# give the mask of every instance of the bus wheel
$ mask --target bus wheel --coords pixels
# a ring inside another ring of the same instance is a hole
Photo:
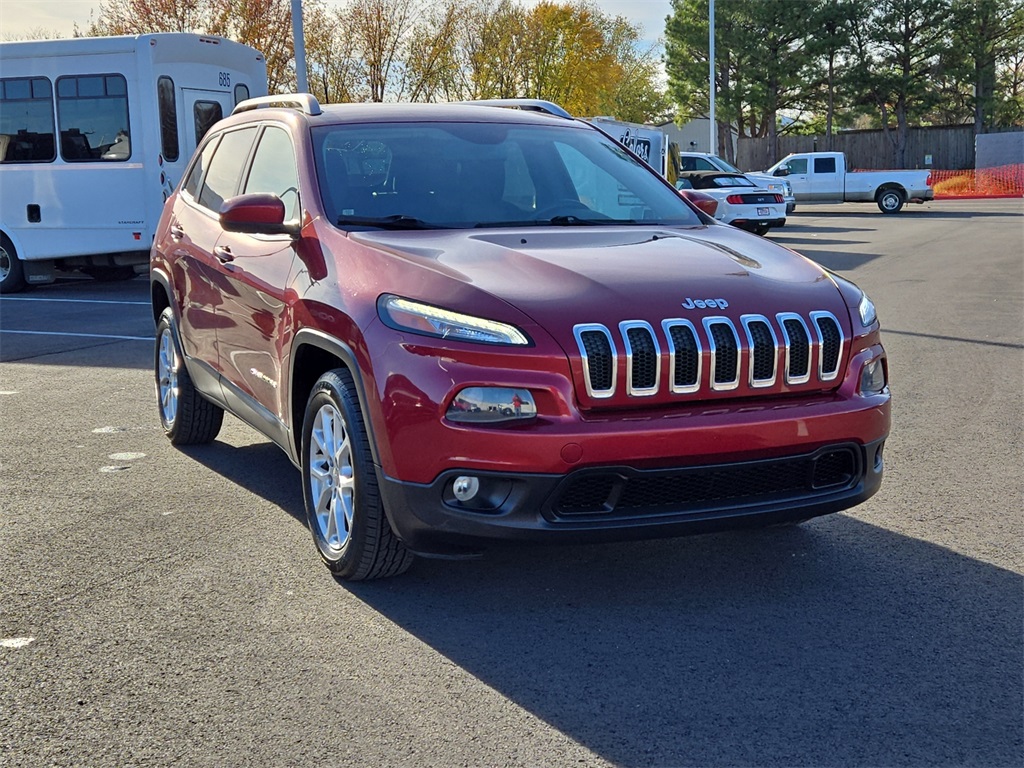
[[[114,282],[123,281],[134,278],[136,273],[133,266],[129,265],[127,266],[113,266],[85,267],[80,270],[85,274],[100,282]]]
[[[7,236],[0,234],[0,294],[12,293],[22,290],[25,285],[23,266],[12,243]]]

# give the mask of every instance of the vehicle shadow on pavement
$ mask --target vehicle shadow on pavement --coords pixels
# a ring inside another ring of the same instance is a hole
[[[281,508],[305,527],[306,522],[300,477],[298,471],[279,447],[270,441],[241,446],[232,445],[219,441],[206,445],[180,446],[181,452],[235,484]]]
[[[877,228],[861,227],[843,227],[816,225],[803,223],[800,218],[794,215],[787,220],[787,226],[779,230],[775,230],[770,234],[774,235],[784,233],[791,231],[796,231],[802,234],[808,233],[817,234],[845,234],[857,232],[876,232]]]
[[[493,689],[610,762],[625,766],[708,765],[1011,765],[1019,762],[1022,746],[1022,580],[1020,575],[843,515],[833,515],[794,529],[778,529],[630,544],[494,551],[481,561],[454,563],[420,560],[407,575],[389,581],[344,585],[345,589]]]

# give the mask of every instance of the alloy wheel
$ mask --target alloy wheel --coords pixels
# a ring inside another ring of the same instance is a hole
[[[325,404],[316,412],[309,443],[309,482],[319,536],[330,550],[337,552],[343,550],[351,537],[355,506],[355,487],[352,449],[349,432],[343,416],[333,405]]]
[[[171,330],[165,328],[160,337],[160,342],[158,360],[158,378],[159,398],[162,417],[166,425],[172,425],[177,415],[179,394],[178,379],[178,359]]]

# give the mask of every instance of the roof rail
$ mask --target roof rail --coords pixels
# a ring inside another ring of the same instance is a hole
[[[457,102],[463,104],[500,107],[545,113],[553,116],[573,120],[573,116],[560,106],[552,102],[538,99],[516,98],[509,98],[505,99],[491,99]]]
[[[295,109],[307,115],[314,116],[323,113],[316,97],[309,93],[295,93],[291,94],[280,94],[249,99],[239,102],[234,108],[231,115],[262,108],[286,108]]]

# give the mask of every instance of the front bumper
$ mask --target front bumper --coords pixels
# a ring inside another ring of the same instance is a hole
[[[879,489],[883,473],[883,438],[867,444],[838,443],[803,453],[727,463],[642,470],[623,466],[588,467],[563,474],[511,474],[456,469],[445,472],[430,484],[405,483],[379,474],[383,501],[395,534],[415,553],[438,556],[472,556],[495,544],[513,542],[592,542],[677,536],[788,522],[841,511],[863,502]],[[476,477],[480,490],[472,499],[460,501],[452,490],[456,477]]]

